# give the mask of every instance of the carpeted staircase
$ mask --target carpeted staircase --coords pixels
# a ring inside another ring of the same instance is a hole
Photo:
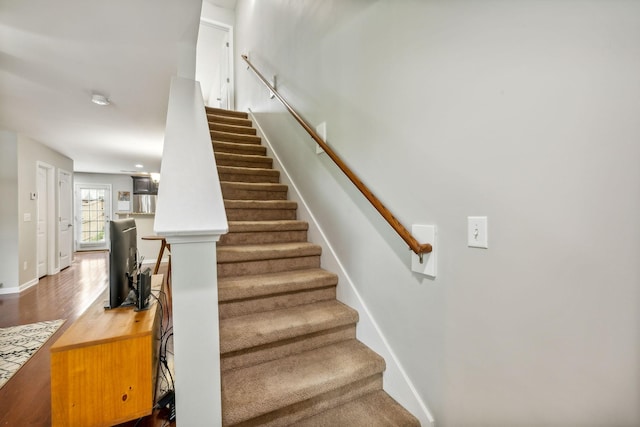
[[[297,203],[287,200],[287,186],[279,183],[279,172],[272,169],[272,162],[245,113],[206,108],[229,226],[229,233],[221,238],[217,249],[218,266],[223,426],[250,426],[420,426],[419,422],[382,390],[383,359],[356,339],[357,312],[336,300],[337,275],[320,268],[321,246],[307,242],[307,223],[296,220]]]

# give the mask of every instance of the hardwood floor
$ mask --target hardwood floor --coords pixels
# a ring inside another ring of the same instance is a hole
[[[71,266],[56,275],[43,277],[38,284],[20,294],[0,295],[0,327],[7,327],[47,320],[63,319],[67,320],[60,328],[43,346],[0,390],[0,426],[51,426],[50,354],[49,350],[52,344],[86,309],[97,298],[105,291],[108,283],[108,252],[85,252],[75,254],[75,258]],[[166,411],[155,411],[152,415],[141,420],[124,424],[120,426],[174,426],[175,422],[169,424],[166,420]],[[166,267],[162,266],[160,273],[165,273]]]

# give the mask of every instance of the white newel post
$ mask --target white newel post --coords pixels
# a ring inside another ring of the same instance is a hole
[[[221,399],[216,243],[228,230],[221,190],[211,143],[208,125],[199,82],[175,76],[172,81],[168,108],[158,200],[154,229],[157,234],[165,237],[171,249],[172,276],[171,281],[173,309],[174,357],[177,424],[185,426],[222,426]]]
[[[174,328],[174,355],[177,421],[182,426],[208,426],[221,425],[221,398],[218,313],[218,296],[216,262],[216,245],[219,235],[191,237],[171,237],[167,239],[171,246],[173,287],[172,291]]]

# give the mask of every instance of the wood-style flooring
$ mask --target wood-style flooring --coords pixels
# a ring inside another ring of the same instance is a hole
[[[85,252],[75,254],[75,258],[71,266],[58,274],[41,278],[38,284],[19,294],[0,295],[0,327],[7,327],[47,320],[67,319],[60,328],[43,346],[0,390],[0,426],[51,426],[50,354],[49,349],[53,343],[106,289],[108,282],[108,252]],[[175,422],[169,423],[166,419],[166,411],[156,411],[149,417],[120,425],[147,427],[175,426]],[[162,266],[159,273],[166,273],[166,267]]]

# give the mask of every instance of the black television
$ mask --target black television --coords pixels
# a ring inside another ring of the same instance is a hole
[[[131,218],[110,221],[110,243],[109,270],[109,300],[105,303],[105,308],[115,308],[124,305],[135,305],[135,299],[131,300],[130,293],[133,288],[133,279],[136,275],[138,270],[137,249],[137,233],[135,220]]]

